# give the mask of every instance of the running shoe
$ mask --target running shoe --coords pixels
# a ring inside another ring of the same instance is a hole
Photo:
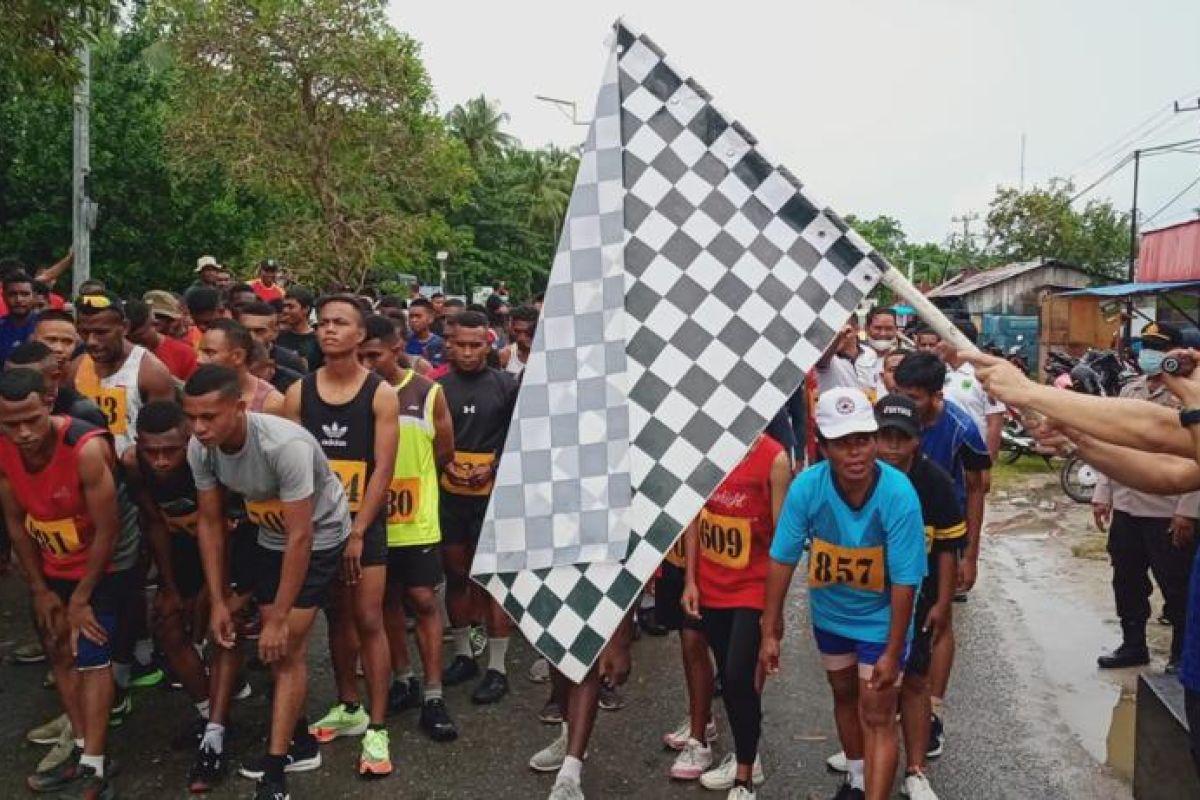
[[[691,730],[690,721],[685,719],[675,730],[663,735],[663,742],[666,747],[672,750],[679,751],[683,750],[691,736]],[[705,741],[711,745],[718,737],[718,732],[714,721],[709,721],[705,728]]]
[[[458,735],[458,730],[448,713],[444,700],[440,698],[432,698],[423,702],[419,723],[420,728],[435,742],[447,742],[455,740]]]
[[[187,775],[188,792],[195,794],[208,792],[222,780],[227,770],[227,766],[223,753],[218,753],[207,747],[199,747],[196,752],[195,760]]]
[[[737,766],[735,753],[728,753],[718,766],[703,773],[700,778],[701,785],[707,789],[720,791],[733,789],[736,778]],[[752,784],[758,785],[764,782],[765,778],[761,762],[761,757],[756,755],[752,770]]]
[[[926,776],[919,772],[906,775],[901,790],[901,794],[911,800],[939,800],[936,794],[933,790]]]
[[[135,660],[132,666],[129,687],[134,688],[152,688],[161,684],[166,677],[163,671],[153,663],[143,665]]]
[[[826,766],[832,772],[842,774],[846,774],[848,770],[847,760],[844,751],[840,751],[826,758]]]
[[[676,758],[669,771],[670,777],[675,780],[697,780],[711,767],[713,759],[712,748],[693,739],[689,738],[688,742]]]
[[[309,727],[309,732],[322,744],[330,742],[337,738],[344,736],[362,736],[367,730],[370,722],[369,715],[360,704],[357,709],[350,711],[345,703],[338,703],[322,718]]]
[[[243,680],[238,689],[233,694],[232,699],[236,701],[242,701],[251,697],[253,693],[252,687],[248,680],[243,679]]]
[[[396,714],[404,711],[421,707],[421,689],[420,682],[415,677],[411,677],[406,681],[394,680],[389,688],[387,705],[389,714]]]
[[[841,784],[838,791],[831,800],[865,800],[865,794],[864,790],[852,788],[850,783],[847,781]]]
[[[927,759],[935,759],[941,756],[944,752],[946,740],[942,719],[934,713],[931,718],[930,738],[926,755]]]
[[[32,664],[41,663],[46,661],[46,655],[40,643],[34,642],[30,642],[16,647],[12,653],[14,662],[18,664]]]
[[[26,739],[32,743],[42,745],[54,745],[62,735],[64,730],[69,730],[71,726],[68,717],[64,713],[43,724],[31,729],[26,735]]]
[[[60,789],[55,796],[55,800],[115,800],[115,791],[106,778],[98,776],[91,767],[79,766],[75,778],[68,784]]]
[[[463,655],[457,655],[443,673],[443,685],[449,687],[459,685],[475,678],[479,673],[479,668],[474,659]]]
[[[666,636],[671,630],[657,620],[657,618],[654,607],[651,607],[639,608],[636,614],[638,624],[642,631],[651,636],[658,637]]]
[[[290,796],[284,783],[268,782],[264,780],[259,780],[256,786],[254,800],[290,800]]]
[[[560,769],[566,757],[568,743],[566,723],[560,727],[559,736],[546,747],[534,754],[529,761],[530,768],[538,772],[554,772]]]
[[[376,729],[369,728],[363,736],[359,764],[359,776],[365,778],[382,778],[391,775],[393,768],[390,758],[390,741],[388,731],[382,728]]]
[[[527,676],[530,681],[536,684],[544,684],[550,681],[550,673],[549,662],[544,658],[538,657],[531,665],[528,671]]]
[[[73,745],[72,750],[65,760],[52,768],[38,771],[27,777],[28,788],[36,793],[46,793],[65,788],[79,776],[79,760],[82,754],[82,749]]]
[[[488,638],[483,626],[477,625],[471,625],[468,633],[472,655],[473,657],[478,658],[485,650],[487,646]]]
[[[539,720],[545,724],[561,724],[564,720],[561,708],[558,703],[551,698],[543,707],[538,716]]]
[[[37,765],[36,772],[45,772],[51,770],[67,761],[75,751],[74,734],[69,724],[62,731],[54,744]]]
[[[625,702],[623,698],[615,688],[602,684],[599,693],[598,704],[601,709],[607,711],[617,711],[621,709],[625,706]]]
[[[567,779],[556,781],[549,796],[549,800],[585,800],[583,792],[579,783],[575,781]]]
[[[500,701],[508,692],[509,688],[507,676],[494,669],[489,668],[471,696],[472,703],[479,705],[493,704]]]
[[[110,711],[109,724],[110,729],[120,727],[126,722],[133,709],[133,705],[130,692],[126,689],[124,690],[117,688],[113,705]]]
[[[292,742],[291,746],[287,755],[284,769],[285,773],[302,772],[318,769],[322,762],[320,751],[316,739],[311,735]],[[243,764],[237,770],[241,776],[253,780],[261,780],[265,774],[265,754],[254,760]]]

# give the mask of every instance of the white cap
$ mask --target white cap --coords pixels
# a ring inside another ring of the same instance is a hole
[[[838,387],[829,389],[820,395],[816,408],[815,417],[818,430],[825,439],[832,440],[856,433],[874,433],[879,429],[872,406],[865,394],[857,388]]]
[[[219,268],[219,265],[216,259],[210,255],[206,255],[200,257],[197,261],[195,272],[199,272],[208,267]]]

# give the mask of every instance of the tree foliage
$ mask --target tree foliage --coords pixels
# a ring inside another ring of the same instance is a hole
[[[116,16],[120,3],[113,0],[76,0],[70,3],[59,0],[0,0],[0,75],[7,75],[12,84],[28,87],[47,84],[63,87],[73,86],[79,75],[78,52],[83,45],[94,41],[97,33],[107,29]]]
[[[516,138],[503,131],[503,125],[508,122],[508,115],[500,111],[498,103],[489,100],[483,95],[468,100],[465,104],[455,106],[446,116],[446,121],[451,133],[465,145],[473,161],[477,165],[486,159],[518,146]]]
[[[1048,186],[1022,191],[1012,187],[999,187],[990,205],[986,220],[989,252],[1003,261],[1022,261],[1054,258],[1079,267],[1099,278],[1122,277],[1127,263],[1130,231],[1128,214],[1119,212],[1108,201],[1090,200],[1078,211],[1071,202],[1075,187],[1068,181],[1052,180]]]
[[[168,133],[178,167],[193,175],[215,163],[224,165],[234,179],[285,204],[289,212],[263,236],[262,246],[304,275],[326,282],[360,285],[380,258],[415,260],[442,227],[442,213],[461,204],[474,177],[464,148],[447,135],[434,107],[429,78],[419,57],[419,44],[386,23],[384,0],[165,0],[157,7],[180,71]]]

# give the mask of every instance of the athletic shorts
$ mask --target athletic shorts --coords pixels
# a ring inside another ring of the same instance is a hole
[[[440,546],[436,544],[414,545],[387,548],[387,582],[407,588],[425,587],[434,588],[444,580],[444,571]]]
[[[488,503],[488,497],[465,497],[444,491],[440,493],[439,510],[439,519],[444,544],[475,546],[478,542]]]
[[[331,548],[312,551],[307,572],[294,604],[295,608],[305,609],[323,606],[328,599],[330,587],[338,574],[345,542]],[[284,555],[283,551],[270,550],[259,545],[258,549],[257,580],[254,586],[254,597],[260,605],[269,605],[274,602],[279,586]]]
[[[233,593],[241,595],[249,594],[254,591],[258,578],[259,551],[257,526],[249,523],[242,523],[237,526],[230,535],[229,556],[230,583]]]
[[[104,575],[91,594],[90,604],[97,621],[107,634],[107,643],[97,644],[81,634],[78,641],[75,667],[79,670],[104,668],[110,665],[112,653],[111,649],[117,633],[119,613],[125,608],[133,592],[140,590],[139,570],[132,568]],[[78,584],[76,580],[48,577],[45,582],[66,606],[70,599]]]
[[[367,529],[364,535],[363,547],[360,559],[361,568],[383,566],[389,564],[389,557],[386,525],[378,521]]]
[[[872,669],[886,648],[886,643],[862,641],[845,637],[814,626],[814,635],[824,668],[828,671],[838,671],[858,664],[859,678],[869,679],[873,671]],[[900,658],[899,668],[901,675],[905,671],[910,649],[907,644]]]
[[[917,599],[914,621],[915,628],[913,638],[910,645],[906,672],[915,676],[922,677],[927,676],[930,668],[932,653],[932,631],[923,630],[925,620],[935,604],[937,588],[935,584],[932,588],[927,580],[922,586]]]
[[[702,622],[689,616],[682,611],[681,600],[686,580],[686,574],[684,569],[664,561],[662,565],[661,573],[655,585],[654,606],[655,621],[670,630],[680,631],[685,629],[699,631],[703,630]]]
[[[171,535],[171,557],[177,589],[181,597],[189,600],[197,597],[205,585],[205,579],[199,545],[197,538],[188,533],[174,532]]]

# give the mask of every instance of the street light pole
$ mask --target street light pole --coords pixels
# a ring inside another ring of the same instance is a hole
[[[90,46],[85,43],[80,47],[79,58],[81,75],[73,94],[73,156],[72,179],[72,225],[73,253],[72,296],[78,295],[80,285],[90,278],[90,234],[95,222],[95,207],[88,195],[88,179],[90,172],[90,130],[89,122],[90,100]]]

